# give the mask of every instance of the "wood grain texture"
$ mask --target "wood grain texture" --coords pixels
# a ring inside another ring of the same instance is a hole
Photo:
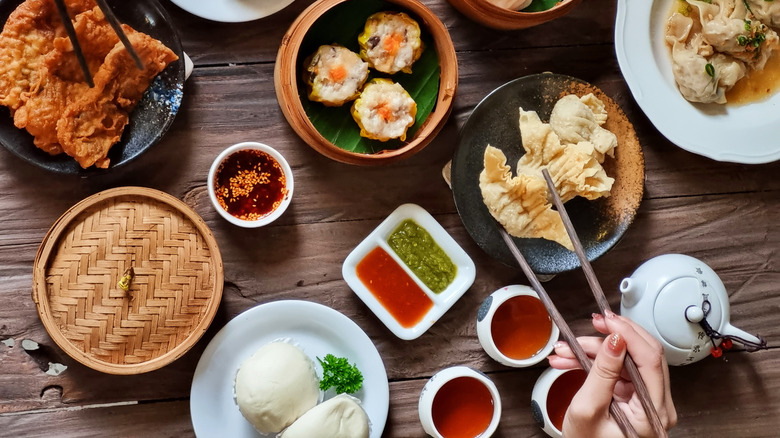
[[[514,370],[498,365],[483,352],[476,338],[476,310],[485,297],[503,285],[528,282],[521,273],[487,257],[466,233],[440,171],[457,147],[459,130],[476,104],[493,89],[515,77],[546,71],[572,75],[599,86],[623,108],[642,142],[646,165],[645,195],[637,217],[617,246],[592,264],[614,309],[619,305],[618,283],[644,261],[656,255],[678,252],[702,259],[720,275],[730,295],[732,323],[744,330],[764,336],[774,348],[780,340],[776,316],[780,310],[780,162],[752,166],[717,162],[681,150],[662,137],[638,108],[619,71],[612,44],[615,7],[613,0],[587,0],[566,16],[536,28],[507,32],[489,30],[469,21],[443,0],[423,0],[447,25],[457,50],[460,79],[451,117],[437,137],[421,153],[401,162],[378,168],[362,168],[338,163],[323,157],[300,140],[285,121],[275,97],[273,72],[276,50],[287,27],[312,0],[299,0],[270,19],[238,24],[212,23],[187,14],[164,0],[181,34],[185,48],[197,65],[187,84],[181,110],[164,140],[133,162],[110,173],[89,178],[61,177],[33,167],[0,148],[0,342],[0,436],[50,436],[55,423],[57,436],[95,436],[111,431],[124,436],[191,436],[188,400],[193,371],[209,340],[233,317],[256,304],[283,299],[304,299],[328,305],[353,319],[373,339],[386,365],[391,391],[391,409],[384,437],[423,436],[417,415],[418,394],[428,377],[442,368],[463,363],[488,373],[497,383],[505,407],[497,437],[544,437],[530,416],[530,391],[543,366]],[[211,227],[223,256],[225,285],[222,302],[208,332],[186,355],[162,369],[135,376],[111,376],[84,367],[57,348],[43,328],[31,298],[33,258],[44,235],[61,214],[81,199],[106,188],[135,184],[168,192],[191,206]],[[418,203],[434,215],[477,264],[477,279],[469,291],[425,335],[412,342],[395,338],[351,291],[341,277],[341,264],[349,252],[399,204]],[[774,437],[780,424],[780,357],[776,348],[758,353],[735,352],[672,371],[673,395],[681,420],[670,436]],[[218,217],[208,199],[204,182],[211,162],[224,147],[245,140],[263,141],[282,152],[292,166],[297,186],[291,207],[274,225],[253,231],[235,227]],[[544,285],[577,335],[594,334],[588,318],[596,308],[581,271],[560,274]],[[46,375],[50,362],[69,366],[58,376]],[[23,339],[39,342],[39,350],[26,351],[21,345]],[[104,403],[139,403],[102,407]]]

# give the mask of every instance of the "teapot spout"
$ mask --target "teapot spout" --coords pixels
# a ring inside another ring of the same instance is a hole
[[[749,351],[767,348],[766,342],[763,338],[757,337],[733,326],[727,323],[721,330],[721,335],[728,336],[733,340],[742,344]]]
[[[622,305],[627,308],[632,307],[638,303],[644,290],[639,283],[639,282],[631,278],[625,278],[621,281],[619,289],[622,295]]]

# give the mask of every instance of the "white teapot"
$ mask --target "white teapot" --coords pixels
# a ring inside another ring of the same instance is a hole
[[[714,346],[716,351],[723,340],[733,340],[742,344],[750,351],[767,347],[765,341],[732,326],[729,322],[729,307],[728,296],[723,284],[715,272],[703,262],[695,258],[679,254],[666,254],[651,259],[644,263],[628,278],[623,279],[620,285],[621,298],[621,314],[628,317],[643,327],[662,344],[669,365],[686,365],[700,360],[710,355]]]

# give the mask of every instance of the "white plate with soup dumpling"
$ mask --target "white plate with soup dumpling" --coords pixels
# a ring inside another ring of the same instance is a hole
[[[240,314],[226,324],[209,343],[198,363],[193,378],[190,397],[190,411],[194,431],[199,438],[222,437],[240,438],[275,437],[276,434],[262,435],[243,417],[234,400],[233,384],[237,372],[243,361],[263,346],[273,341],[282,340],[288,341],[301,348],[314,362],[318,378],[322,378],[322,368],[317,359],[330,353],[338,357],[345,357],[359,368],[364,378],[363,387],[352,395],[359,399],[370,420],[371,426],[370,438],[380,438],[383,432],[389,409],[389,387],[384,364],[374,344],[362,329],[348,317],[329,307],[312,302],[292,300],[285,300],[266,303],[252,308]],[[333,393],[332,389],[325,392],[326,400]]]
[[[744,104],[705,104],[688,102],[679,92],[672,73],[671,51],[664,41],[664,35],[666,22],[678,0],[618,0],[615,30],[615,43],[617,56],[621,71],[637,103],[657,129],[674,144],[688,151],[720,161],[754,164],[771,162],[780,159],[780,144],[777,140],[780,130],[780,90],[762,100]]]

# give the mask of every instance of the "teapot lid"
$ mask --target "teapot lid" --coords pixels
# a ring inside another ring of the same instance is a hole
[[[703,329],[698,323],[689,321],[686,317],[686,310],[690,316],[694,307],[702,309],[709,324],[716,329],[721,326],[723,312],[719,296],[707,281],[696,277],[689,276],[677,278],[664,285],[657,297],[653,310],[655,325],[659,333],[666,342],[673,346],[683,350],[700,349],[710,340]],[[706,311],[705,301],[709,301],[709,309]]]

